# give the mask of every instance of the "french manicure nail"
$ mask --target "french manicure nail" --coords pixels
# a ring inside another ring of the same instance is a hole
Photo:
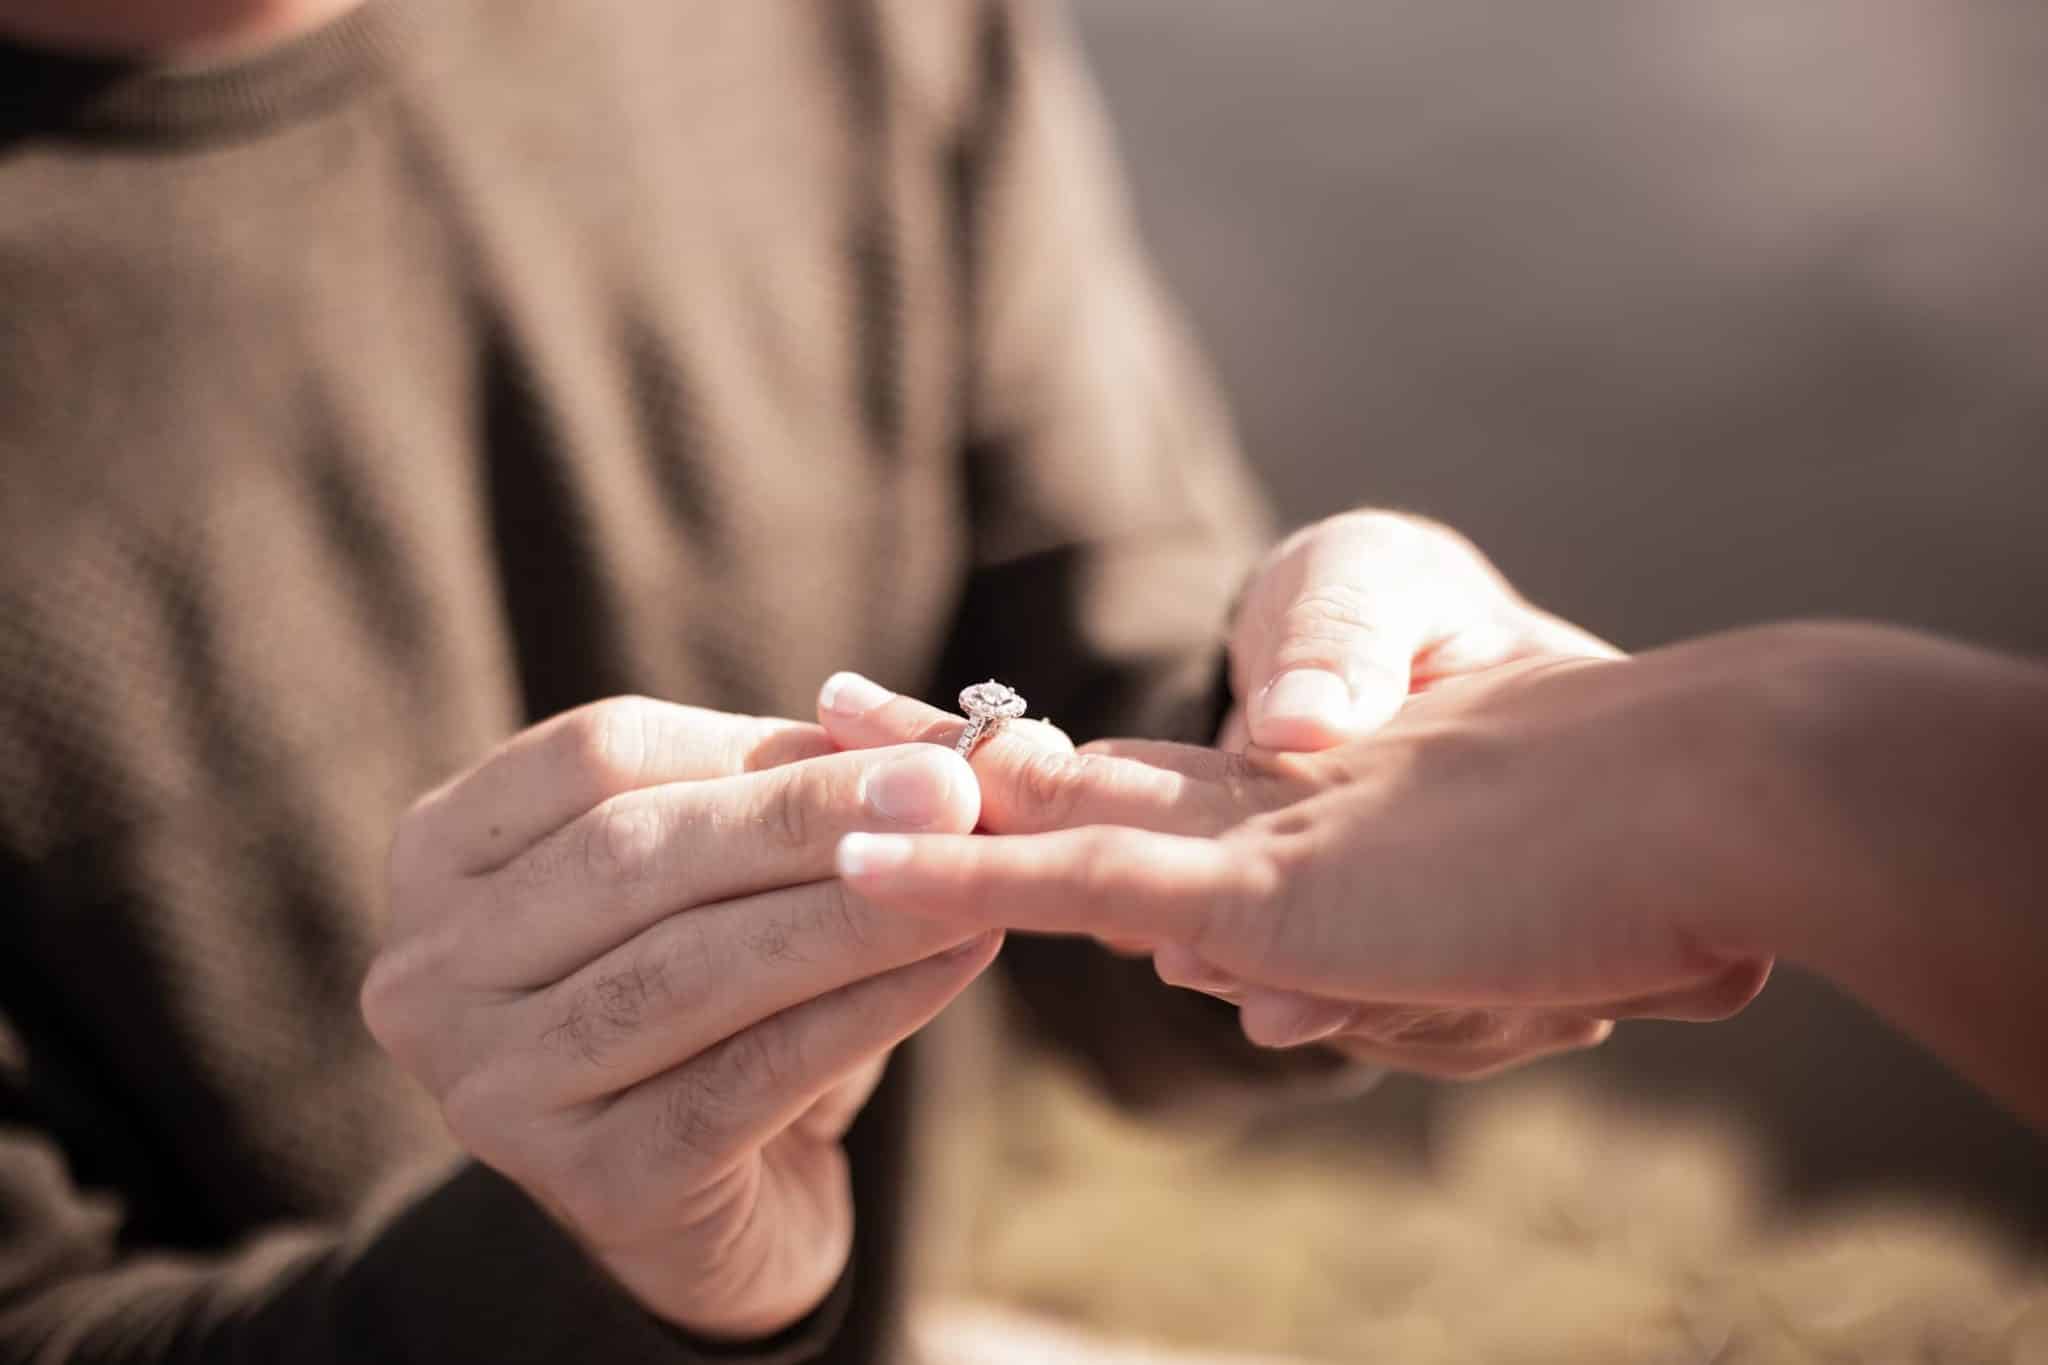
[[[1329,1002],[1307,1007],[1293,1022],[1293,1027],[1283,1031],[1282,1040],[1275,1045],[1283,1047],[1301,1046],[1324,1040],[1347,1026],[1354,1014],[1351,1007]]]
[[[889,701],[893,695],[886,689],[856,672],[844,671],[833,674],[823,685],[818,698],[821,709],[845,716],[859,716]]]
[[[867,772],[861,782],[862,801],[873,813],[894,824],[917,828],[928,827],[942,818],[954,803],[955,762],[943,751],[928,748],[887,762]]]
[[[1001,932],[992,930],[983,932],[943,952],[940,957],[947,959],[958,959],[973,956],[984,950]]]
[[[836,850],[836,869],[841,878],[854,878],[883,874],[904,866],[911,858],[912,844],[904,836],[851,833],[842,838]]]
[[[1242,985],[1235,978],[1208,963],[1192,950],[1178,944],[1163,944],[1153,952],[1156,972],[1166,984],[1220,997],[1239,992]]]
[[[1340,1002],[1320,1000],[1278,1001],[1261,998],[1255,1010],[1248,1010],[1244,1018],[1247,1036],[1261,1046],[1278,1049],[1298,1047],[1324,1040],[1345,1028],[1355,1016],[1353,1008]]]

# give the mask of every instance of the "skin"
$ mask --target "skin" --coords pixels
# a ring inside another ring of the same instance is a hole
[[[1809,966],[1859,995],[2036,1124],[2048,1124],[2048,1019],[2038,1002],[2048,945],[2048,669],[1907,632],[1868,627],[1787,626],[1716,636],[1624,661],[1544,661],[1515,663],[1420,696],[1377,735],[1316,754],[1227,757],[1188,747],[1120,743],[1088,747],[1040,782],[1049,814],[1031,837],[847,840],[840,870],[867,901],[953,925],[1089,934],[1152,947],[1164,977],[1240,999],[1247,1033],[1274,1045],[1360,1032],[1498,1028],[1501,1065],[1515,1060],[1516,1031],[1527,1019],[1723,1018],[1753,997],[1777,956]]]
[[[1249,582],[1229,633],[1234,703],[1216,749],[1139,744],[1091,745],[1077,754],[1065,737],[1042,726],[1008,726],[977,748],[973,761],[985,789],[981,828],[1020,835],[1088,823],[1156,825],[1160,811],[1193,800],[1227,823],[1239,810],[1190,778],[1230,790],[1284,793],[1309,754],[1334,751],[1378,731],[1410,704],[1496,669],[1618,657],[1612,647],[1524,601],[1470,543],[1435,522],[1384,512],[1342,514],[1301,530],[1275,548]],[[1238,1003],[1247,1036],[1269,1047],[1319,1043],[1366,1063],[1444,1077],[1470,1077],[1601,1042],[1612,1030],[1609,1020],[1572,1007],[1446,1008],[1385,1001],[1367,1009],[1239,979],[1169,940],[1103,923],[1085,929],[1119,952],[1152,955],[1162,979]],[[832,739],[853,748],[921,740],[950,744],[960,731],[960,719],[845,674],[818,713]],[[1679,1017],[1720,1017],[1760,989],[1768,963],[1736,964],[1709,992],[1651,1002]]]
[[[654,1313],[708,1337],[758,1338],[796,1321],[822,1300],[845,1266],[853,1230],[850,1185],[840,1139],[879,1078],[889,1049],[929,1020],[994,958],[1001,935],[886,914],[848,896],[831,871],[832,845],[849,830],[972,830],[980,807],[976,781],[963,761],[929,746],[839,754],[816,727],[621,697],[560,716],[516,737],[472,770],[422,799],[400,824],[392,852],[389,937],[362,987],[362,1013],[378,1042],[439,1101],[451,1132],[465,1148],[521,1185]]]
[[[1321,522],[1279,547],[1249,586],[1231,635],[1235,705],[1214,750],[1072,745],[1050,728],[1012,724],[966,765],[910,740],[951,741],[957,722],[844,676],[821,695],[822,728],[617,698],[534,727],[412,809],[393,844],[391,936],[363,986],[363,1013],[381,1044],[438,1098],[459,1141],[520,1183],[655,1313],[712,1337],[767,1335],[813,1308],[843,1268],[852,1236],[842,1135],[878,1079],[891,1047],[928,1020],[993,959],[1005,924],[1093,934],[1127,951],[1152,951],[1163,978],[1238,1002],[1248,1035],[1275,1046],[1319,1041],[1366,1060],[1458,1076],[1600,1041],[1616,1017],[1720,1018],[1761,988],[1782,929],[2035,1116],[2045,1116],[2034,1065],[1982,1037],[1987,999],[2026,1016],[2032,997],[2008,978],[2042,961],[2035,915],[2003,976],[1963,939],[1912,934],[1908,915],[1852,949],[1830,940],[1813,905],[1851,896],[1853,857],[1833,844],[1835,882],[1783,868],[1783,834],[1827,824],[1783,791],[1824,799],[1799,771],[1729,770],[1723,755],[1672,754],[1687,782],[1644,774],[1674,727],[1618,725],[1603,704],[1642,722],[1628,691],[1686,690],[1659,662],[1567,675],[1558,660],[1612,657],[1611,648],[1520,600],[1477,551],[1441,526],[1369,512]],[[356,9],[362,0],[0,0],[0,36],[79,54],[202,63],[234,59],[299,37]],[[1984,908],[2040,888],[2039,867],[1978,866]],[[1705,879],[1679,898],[1655,857],[1614,860],[1623,844],[1692,858]],[[1718,918],[1690,908],[1704,887],[1772,914]],[[958,840],[978,823],[1001,832],[1120,823],[1004,842]],[[1628,829],[1655,810],[1689,821],[1674,850],[1667,827]],[[1767,886],[1730,870],[1768,868],[1775,848],[1785,880]],[[2013,925],[1987,907],[1989,943],[2011,947]],[[1900,962],[1938,963],[1947,974],[1932,988]],[[1933,857],[1906,878],[1964,872]],[[1859,891],[1883,905],[1884,879],[1866,875]]]
[[[965,762],[948,751],[962,721],[841,674],[820,693],[821,725],[735,716],[625,697],[583,708],[528,730],[417,804],[399,825],[391,859],[390,930],[361,992],[364,1016],[378,1042],[437,1099],[458,1142],[531,1193],[650,1311],[705,1336],[740,1340],[768,1335],[800,1319],[830,1291],[850,1253],[853,1211],[841,1137],[874,1087],[891,1048],[936,1015],[996,954],[1001,931],[894,913],[852,894],[833,872],[841,836],[1041,827],[1065,810],[1063,765],[1085,763],[1056,729],[1011,722]],[[1516,601],[1461,541],[1423,523],[1358,515],[1334,519],[1281,545],[1249,586],[1234,629],[1234,656],[1250,713],[1231,727],[1305,744],[1334,743],[1395,711],[1413,683],[1407,661],[1453,658],[1450,642],[1481,638],[1498,660],[1601,647]],[[1308,666],[1345,678],[1338,705],[1293,706],[1273,681]],[[1591,1042],[1577,1024],[1565,1036],[1518,1037],[1524,1051]]]
[[[711,1337],[771,1334],[813,1308],[842,1270],[852,1235],[841,1135],[876,1082],[891,1046],[937,1013],[995,954],[998,937],[880,914],[831,877],[832,846],[849,830],[973,829],[982,795],[966,766],[931,753],[836,755],[823,730],[620,698],[536,726],[417,805],[398,827],[391,866],[392,930],[362,989],[363,1012],[377,1040],[438,1099],[459,1141],[524,1187],[655,1313]],[[1605,647],[1516,601],[1484,562],[1439,528],[1374,513],[1334,520],[1283,545],[1249,586],[1233,641],[1239,705],[1221,737],[1225,745],[1315,749],[1367,732],[1398,708],[1407,688],[1482,660]],[[92,0],[61,6],[0,0],[0,36],[84,55],[202,63],[239,58],[308,33],[359,7],[360,0]],[[1058,732],[1021,724],[985,753],[995,812],[1030,806],[1002,781],[1039,772],[999,761],[1023,737],[1072,756]],[[900,798],[923,782],[923,822],[892,819],[872,799],[892,763]],[[1416,582],[1440,578],[1435,613],[1410,609]]]
[[[975,756],[996,797],[980,815],[989,829],[1023,831],[1094,819],[1209,835],[1208,852],[1095,831],[999,846],[846,842],[838,860],[869,900],[832,881],[820,849],[854,828],[972,829],[981,799],[972,778],[927,755],[872,753],[828,761],[828,749],[953,736],[956,723],[842,678],[820,699],[824,730],[617,698],[537,727],[414,808],[399,829],[393,857],[394,932],[362,992],[372,1032],[441,1099],[457,1137],[526,1186],[654,1311],[710,1335],[757,1336],[801,1317],[840,1273],[852,1230],[839,1137],[878,1078],[889,1048],[939,1010],[995,953],[998,938],[959,927],[979,918],[1094,934],[1127,951],[1153,951],[1162,977],[1239,1003],[1250,1036],[1277,1046],[1318,1040],[1368,1060],[1458,1076],[1601,1040],[1615,1017],[1720,1018],[1762,987],[1776,936],[1731,951],[1710,928],[1649,915],[1653,953],[1595,988],[1559,959],[1602,940],[1552,936],[1547,960],[1497,907],[1486,932],[1440,949],[1435,971],[1403,978],[1398,954],[1364,974],[1338,971],[1356,931],[1343,886],[1415,862],[1414,897],[1482,868],[1515,872],[1497,844],[1462,848],[1488,826],[1478,813],[1522,797],[1590,818],[1583,788],[1552,789],[1538,776],[1453,798],[1456,783],[1430,782],[1436,801],[1391,810],[1389,767],[1433,774],[1464,749],[1454,719],[1500,705],[1502,734],[1524,721],[1493,689],[1457,686],[1491,668],[1519,680],[1532,660],[1612,656],[1609,647],[1522,602],[1468,544],[1428,522],[1369,512],[1320,523],[1279,548],[1251,583],[1231,637],[1236,705],[1213,751],[1111,745],[1079,754],[1055,730],[1015,724]],[[0,0],[0,36],[79,54],[202,62],[235,59],[305,34],[358,7],[362,0],[92,0],[63,6]],[[2039,1120],[2034,1068],[1984,1045],[1973,986],[1998,977],[1982,956],[1900,930],[1832,944],[1804,910],[1840,885],[1792,898],[1783,927]],[[1248,930],[1260,953],[1210,927],[1218,906],[1244,904],[1320,925],[1312,964],[1283,936]],[[1560,869],[1537,859],[1568,901],[1612,852],[1616,839]],[[893,763],[898,798],[923,807],[921,820],[894,822],[871,799]],[[1754,829],[1693,791],[1681,803],[1699,824]],[[1632,923],[1627,910],[1595,897],[1580,906],[1594,929]],[[1599,762],[1590,742],[1561,748],[1551,779]],[[1754,790],[1811,791],[1798,774],[1758,771]],[[1930,989],[1901,961],[1942,962],[1955,978]],[[937,916],[915,928],[874,913],[876,902]],[[1614,803],[1648,780],[1634,774],[1599,791]],[[1537,827],[1518,848],[1525,858],[1560,831]],[[1458,917],[1421,914],[1412,921],[1463,934]],[[1730,834],[1718,857],[1762,856]],[[736,978],[703,974],[711,962],[743,964]],[[1994,996],[2025,1015],[2027,994]],[[1349,867],[1375,844],[1387,857]],[[688,953],[700,975],[678,983]]]

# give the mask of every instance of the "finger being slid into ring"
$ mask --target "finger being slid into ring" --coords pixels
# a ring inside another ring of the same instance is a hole
[[[1241,797],[1244,776],[1254,783],[1268,780],[1250,771],[1242,758],[1194,746],[1135,741],[1095,744],[1077,752],[1065,734],[1046,723],[1018,719],[995,727],[970,757],[982,786],[982,826],[1000,834],[1026,834],[1098,824],[1124,825],[1172,833],[1217,833],[1252,813]],[[848,672],[829,678],[819,697],[819,717],[829,737],[851,749],[919,741],[954,745],[967,726],[966,720]]]
[[[856,672],[838,672],[825,681],[818,696],[818,716],[829,737],[843,748],[865,748],[920,742],[955,747],[970,725],[969,719],[888,689]],[[988,730],[985,745],[1025,743],[1043,749],[1074,751],[1073,741],[1051,721],[1015,719]]]

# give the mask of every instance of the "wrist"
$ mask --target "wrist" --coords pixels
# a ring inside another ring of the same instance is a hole
[[[850,1236],[829,1238],[831,1245],[786,1265],[721,1266],[710,1264],[696,1250],[697,1244],[716,1235],[709,1230],[677,1231],[678,1251],[638,1256],[592,1254],[604,1271],[646,1310],[678,1334],[707,1350],[746,1355],[760,1345],[798,1331],[833,1303],[835,1288],[850,1273]]]
[[[1800,669],[1807,695],[1793,760],[1808,768],[1832,845],[1827,863],[1830,894],[1813,902],[1796,955],[2038,1123],[2048,1123],[2048,1093],[2038,1061],[2048,1047],[2048,1018],[2040,1010],[2040,966],[2048,957],[2048,918],[2040,913],[2048,886],[2048,781],[2048,671],[2035,664],[1897,629],[1813,628],[1814,647]]]
[[[1725,960],[1781,958],[1830,975],[1857,945],[1888,937],[1899,913],[1894,890],[1869,856],[1847,797],[1869,778],[1867,721],[1853,701],[1868,690],[1869,650],[1860,627],[1790,625],[1762,627],[1716,636],[1669,651],[1689,703],[1677,709],[1684,736],[1670,770],[1686,788],[1677,798],[1690,815],[1681,823],[1706,844],[1688,850],[1697,869],[1692,921],[1683,927],[1691,940]]]
[[[1835,805],[1846,835],[1872,870],[1871,907],[1892,963],[1910,960],[1958,937],[2011,942],[2006,933],[2021,921],[2036,925],[2045,864],[2039,835],[2048,816],[2042,772],[2048,771],[2048,675],[2036,663],[1903,631],[1870,629],[1861,633],[1858,650],[1834,669],[1835,718],[1828,748]]]
[[[1751,661],[1742,684],[1761,742],[1748,759],[1756,832],[1772,853],[1777,888],[1754,899],[1768,922],[1747,919],[1749,930],[1773,950],[1857,991],[1940,948],[1942,941],[1986,915],[1999,916],[2028,877],[2011,852],[2035,847],[2027,825],[2039,794],[2032,774],[2048,741],[2039,668],[1895,627],[1831,625],[1780,626],[1745,633]]]

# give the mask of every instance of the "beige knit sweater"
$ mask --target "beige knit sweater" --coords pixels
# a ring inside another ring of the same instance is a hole
[[[1260,520],[1217,409],[1131,244],[1082,79],[1042,5],[1022,0],[375,0],[333,28],[228,69],[147,71],[0,47],[0,1359],[50,1361],[688,1362],[705,1356],[617,1295],[512,1186],[454,1153],[432,1109],[367,1039],[354,996],[377,931],[384,844],[408,799],[530,720],[626,689],[737,711],[806,715],[819,680],[845,666],[942,698],[963,679],[1002,676],[1073,732],[1197,733],[1214,719],[1217,629]],[[1201,1076],[1269,1077],[1210,1003],[1154,988],[1142,970],[1066,945],[1017,943],[1006,970],[1031,1017],[1134,1097],[1185,1099]],[[861,1223],[854,1273],[829,1310],[755,1357],[866,1362],[884,1357],[915,1173],[920,1045],[908,1047],[852,1138]]]

